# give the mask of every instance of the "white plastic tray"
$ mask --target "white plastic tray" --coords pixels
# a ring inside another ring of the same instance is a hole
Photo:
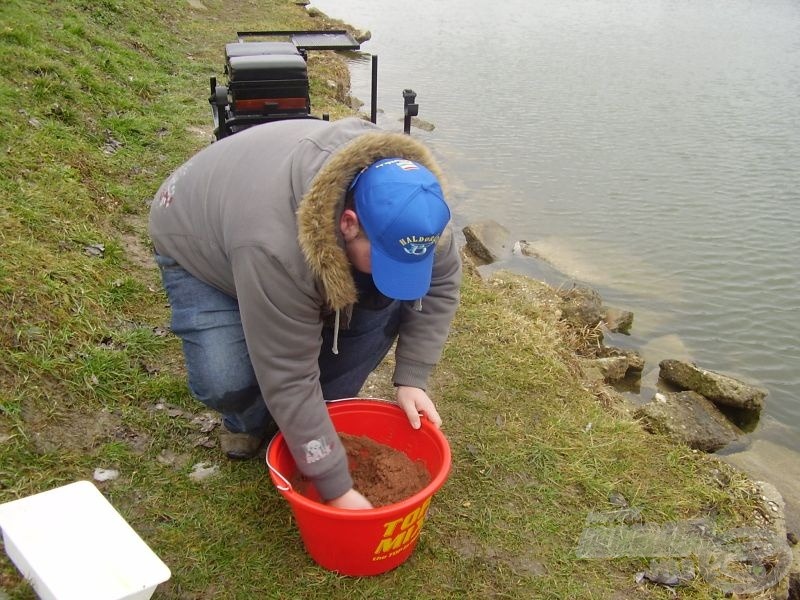
[[[169,579],[171,574],[169,569],[138,535],[90,481],[81,481],[0,505],[0,524],[6,553],[43,600],[146,600],[151,597],[157,585]]]

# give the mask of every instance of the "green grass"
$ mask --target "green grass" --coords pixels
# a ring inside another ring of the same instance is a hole
[[[620,410],[581,385],[568,345],[569,334],[558,320],[551,289],[506,273],[488,285],[470,274],[464,279],[463,300],[433,389],[453,451],[453,474],[436,497],[414,556],[400,568],[377,578],[351,579],[322,570],[306,556],[285,500],[274,490],[263,463],[221,461],[217,450],[199,446],[203,433],[192,419],[203,412],[186,390],[179,343],[165,332],[168,315],[157,275],[148,258],[146,227],[147,204],[165,175],[210,141],[209,75],[221,75],[223,46],[238,30],[319,28],[294,2],[207,0],[203,11],[184,3],[127,0],[42,2],[7,0],[0,5],[0,320],[0,503],[92,476],[95,468],[118,468],[120,479],[97,485],[172,570],[172,579],[157,590],[155,598],[582,598],[673,597],[666,589],[632,583],[645,559],[579,560],[574,552],[588,513],[613,509],[609,498],[619,493],[650,522],[659,523],[712,515],[722,527],[745,522],[753,507],[744,479],[727,471],[720,486],[718,463],[646,433]],[[341,64],[326,55],[311,57],[313,105],[337,118],[350,111],[323,81],[348,77]],[[0,588],[13,599],[35,597],[4,555],[0,560]],[[681,588],[683,598],[718,598],[721,594],[699,579]],[[187,477],[197,462],[219,463],[220,475],[200,484]],[[376,389],[388,390],[379,376]]]

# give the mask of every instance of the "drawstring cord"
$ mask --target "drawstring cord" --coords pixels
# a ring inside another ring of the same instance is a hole
[[[338,347],[338,340],[340,321],[340,311],[338,308],[335,313],[335,318],[333,339],[332,352],[334,355],[338,355],[339,352]]]
[[[341,309],[337,309],[335,312],[334,331],[333,334],[332,353],[335,355],[339,355],[338,342],[340,323],[340,319]],[[420,298],[415,301],[413,309],[421,313],[422,309],[422,298]]]

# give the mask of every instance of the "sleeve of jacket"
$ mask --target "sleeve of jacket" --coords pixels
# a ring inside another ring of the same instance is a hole
[[[262,394],[269,410],[281,431],[301,473],[311,479],[324,501],[336,498],[351,488],[353,484],[348,467],[346,453],[332,424],[323,398],[319,380],[318,359],[321,341],[320,305],[312,284],[304,285],[302,274],[289,273],[284,265],[262,248],[245,247],[234,250],[231,260],[247,347]]]
[[[437,246],[437,251],[433,268],[431,286],[427,294],[421,301],[421,308],[414,302],[409,302],[404,305],[395,357],[396,363],[393,380],[396,385],[404,385],[426,389],[429,375],[435,365],[439,360],[450,329],[450,326],[458,306],[461,280],[461,262],[455,238],[449,226]]]

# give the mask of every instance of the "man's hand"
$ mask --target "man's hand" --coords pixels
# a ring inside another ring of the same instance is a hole
[[[433,402],[424,390],[415,387],[401,386],[396,387],[396,400],[406,414],[411,425],[415,429],[419,429],[421,425],[420,413],[424,414],[431,422],[435,427],[439,428],[442,422]]]
[[[334,507],[338,508],[354,510],[363,510],[373,508],[372,504],[361,494],[353,488],[352,488],[340,497],[328,501],[327,504]]]

